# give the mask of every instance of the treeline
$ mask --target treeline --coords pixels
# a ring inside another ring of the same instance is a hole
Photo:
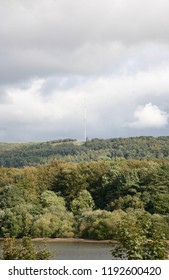
[[[165,161],[129,160],[115,158],[117,159],[74,163],[59,161],[54,161],[48,164],[35,167],[13,168],[0,168],[0,237],[9,236],[22,237],[27,235],[34,237],[77,237],[93,239],[116,239],[116,226],[125,221],[131,224],[138,220],[146,228],[149,235],[153,229],[160,229],[166,238],[169,238],[169,162]]]
[[[37,142],[27,143],[0,143],[0,167],[17,167],[31,166],[41,164],[45,164],[50,162],[54,160],[63,160],[69,162],[98,161],[97,160],[118,158],[122,157],[126,159],[136,159],[149,160],[162,159],[169,160],[169,137],[168,136],[164,137],[139,137],[123,138],[101,139],[93,139],[89,141],[85,142],[79,142],[74,139],[69,139],[43,142],[35,143]]]

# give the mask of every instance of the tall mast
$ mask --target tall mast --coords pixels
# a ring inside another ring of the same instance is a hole
[[[85,94],[84,101],[84,140],[86,143],[87,139],[87,115],[86,100],[86,96]]]

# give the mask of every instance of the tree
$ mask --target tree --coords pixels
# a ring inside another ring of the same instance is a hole
[[[160,228],[155,228],[155,226],[150,218],[150,214],[144,213],[139,220],[136,215],[130,211],[130,213],[126,215],[118,226],[116,232],[116,236],[119,243],[112,251],[113,257],[122,259],[137,260],[162,260],[168,258],[167,249],[167,244],[165,240],[165,236],[163,232]]]
[[[126,213],[121,210],[117,210],[112,212],[104,210],[97,210],[93,211],[88,211],[84,212],[81,218],[80,223],[79,229],[79,233],[81,237],[86,238],[100,240],[111,240],[115,238],[115,234],[117,225],[118,225],[122,218],[125,214]]]
[[[82,190],[84,191],[79,192],[78,196],[72,201],[70,207],[75,219],[75,226],[77,234],[79,235],[79,229],[82,218],[82,215],[86,212],[92,211],[95,205],[91,195],[87,190]]]
[[[89,210],[93,210],[94,206],[94,202],[90,193],[86,190],[82,190],[78,195],[77,198],[74,199],[71,203],[71,210],[75,216],[81,216],[83,212]]]
[[[50,191],[46,191],[42,193],[40,198],[43,208],[42,212],[38,215],[36,217],[33,222],[33,224],[31,230],[32,235],[36,237],[73,237],[74,233],[73,232],[73,228],[74,218],[72,213],[68,212],[65,206],[65,202],[64,198],[55,194],[54,192]]]
[[[7,233],[10,237],[14,236],[18,237],[22,237],[29,234],[32,224],[32,220],[33,218],[29,211],[31,210],[31,203],[30,205],[26,204],[20,204],[12,208],[7,208],[0,211],[0,223],[1,227],[0,228],[0,232],[1,236],[5,236]]]
[[[152,195],[148,205],[149,207],[149,211],[152,213],[158,213],[164,215],[168,214],[169,212],[169,194],[165,193],[160,193],[156,195]]]
[[[3,249],[3,259],[6,260],[45,260],[49,259],[50,255],[50,252],[45,248],[39,251],[36,250],[32,242],[30,237],[23,237],[20,244],[19,245],[16,239],[17,238],[11,237],[12,238],[7,237],[4,242]]]
[[[42,207],[48,207],[55,206],[59,208],[57,209],[65,208],[65,202],[63,197],[59,196],[55,193],[52,191],[46,191],[42,193],[40,198],[41,200]]]
[[[144,207],[144,204],[142,200],[141,202],[141,199],[135,195],[133,196],[129,195],[125,195],[127,196],[120,197],[117,199],[116,199],[113,201],[108,205],[108,209],[112,210],[116,209],[120,209],[125,210],[128,208],[138,209],[142,209],[143,211]]]
[[[17,187],[12,185],[8,186],[6,186],[1,190],[0,197],[0,208],[2,209],[15,207],[16,205],[23,204],[25,201],[23,197],[23,191]]]
[[[65,237],[73,237],[74,234],[72,224],[73,226],[73,216],[71,213],[67,212],[62,213],[62,218],[60,214],[54,211],[53,213],[51,212],[47,212],[40,216],[34,223],[32,227],[32,235],[36,237],[52,237],[50,238],[60,237],[64,238]]]

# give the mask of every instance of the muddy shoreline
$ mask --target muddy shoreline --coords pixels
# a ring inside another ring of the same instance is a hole
[[[57,243],[61,242],[64,243],[65,241],[65,243],[69,242],[80,243],[103,243],[107,244],[112,243],[117,243],[117,241],[109,240],[93,240],[77,238],[32,238],[32,241],[35,242],[59,242]],[[6,238],[0,238],[0,241],[2,241]]]
[[[69,243],[67,242],[73,243],[71,242],[76,243],[100,243],[104,244],[102,243],[109,244],[116,244],[119,242],[115,240],[93,240],[89,239],[73,238],[47,238],[43,237],[45,238],[32,238],[31,240],[34,242],[48,242],[53,243],[51,242],[64,243]],[[5,238],[0,238],[0,241],[4,241]],[[169,240],[167,240],[166,241],[169,245]],[[18,240],[20,240],[19,237]]]
[[[87,239],[75,238],[33,238],[32,241],[38,241],[53,242],[68,242],[83,243],[109,243],[113,242],[113,243],[116,241],[106,240],[91,240]]]

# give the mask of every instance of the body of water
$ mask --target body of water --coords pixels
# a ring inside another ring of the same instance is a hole
[[[108,243],[95,242],[97,243],[88,242],[82,243],[84,242],[57,242],[51,241],[53,242],[47,242],[45,243],[48,249],[51,253],[52,254],[50,259],[55,260],[110,260],[113,258],[112,257],[111,253],[112,245]],[[34,245],[40,248],[38,249],[43,248],[44,243],[41,241],[37,241],[33,244],[36,244]],[[2,242],[0,242],[0,246],[2,249]]]
[[[60,243],[53,243],[53,242],[47,244],[48,249],[52,252],[52,256],[51,259],[70,260],[111,260],[112,258],[111,251],[112,247],[110,244],[100,243],[80,243],[74,242],[64,243],[66,242]]]

